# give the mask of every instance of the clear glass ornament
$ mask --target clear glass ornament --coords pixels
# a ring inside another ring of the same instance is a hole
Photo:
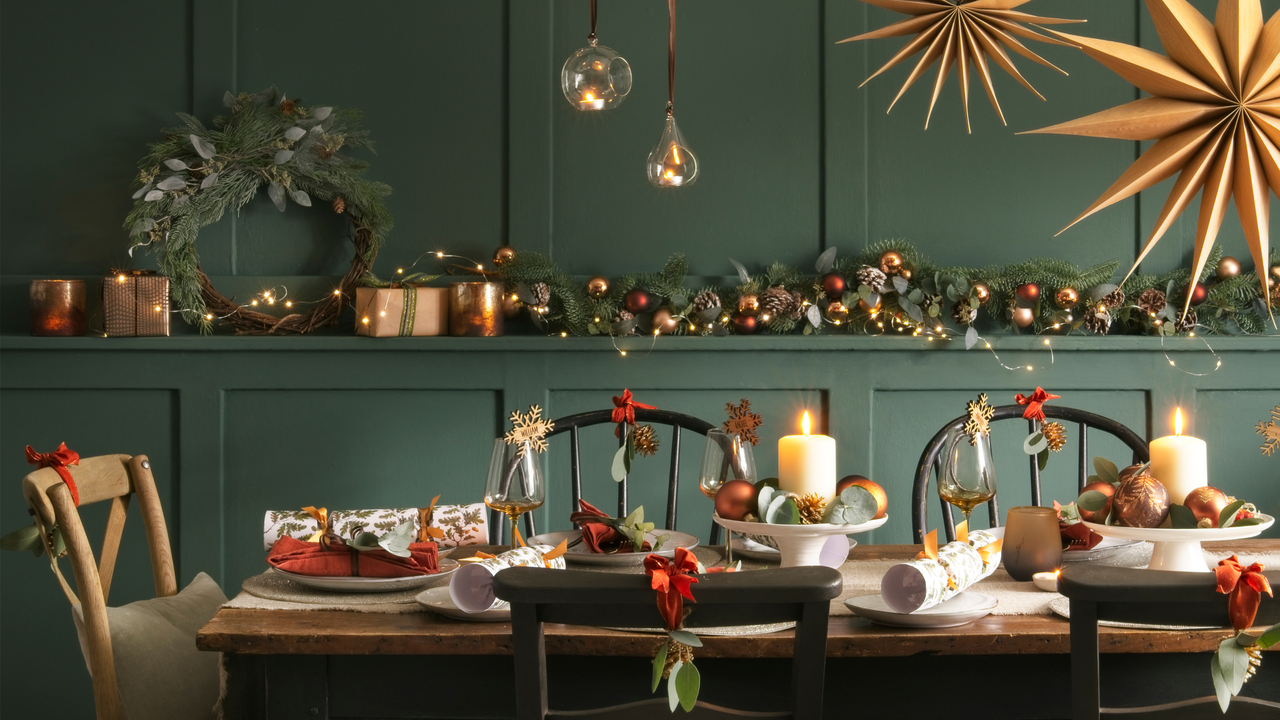
[[[576,51],[566,60],[561,73],[562,90],[570,105],[580,111],[607,110],[618,106],[624,101],[632,87],[632,73],[628,62],[611,48],[597,44],[596,39],[591,35],[589,45]]]
[[[685,141],[669,107],[663,132],[647,160],[647,172],[649,183],[659,188],[688,186],[696,182],[698,171],[698,160]]]

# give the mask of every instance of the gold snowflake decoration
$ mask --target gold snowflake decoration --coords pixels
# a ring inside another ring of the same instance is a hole
[[[726,432],[733,433],[740,441],[747,442],[754,446],[758,444],[759,439],[755,431],[762,423],[762,419],[760,415],[751,411],[749,399],[743,398],[738,406],[731,403],[726,403],[726,411],[729,416],[728,420],[724,423],[723,428]]]
[[[637,427],[632,436],[633,447],[636,453],[646,456],[652,456],[656,454],[659,448],[659,443],[656,433],[651,425],[643,425]]]
[[[990,422],[994,414],[994,408],[988,404],[988,396],[984,393],[979,396],[978,401],[969,401],[967,405],[968,419],[964,426],[964,430],[969,436],[971,445],[977,445],[977,435],[989,436],[990,428]]]
[[[1264,455],[1268,457],[1278,449],[1280,449],[1280,406],[1277,407],[1271,411],[1271,420],[1267,422],[1258,421],[1256,428],[1256,433],[1264,436],[1264,440],[1261,450]]]
[[[548,446],[546,436],[554,427],[554,422],[541,417],[542,410],[539,406],[533,405],[528,413],[522,414],[518,411],[513,411],[509,417],[514,429],[504,435],[505,442],[510,445],[519,445],[517,456],[523,455],[526,442],[539,453],[543,452]]]

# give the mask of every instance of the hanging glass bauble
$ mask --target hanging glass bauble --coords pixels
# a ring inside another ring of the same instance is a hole
[[[681,134],[672,113],[668,112],[663,133],[647,160],[647,173],[650,184],[660,188],[689,186],[696,181],[698,172],[698,161]]]
[[[576,51],[566,60],[561,73],[562,90],[570,105],[581,111],[607,110],[620,105],[626,98],[632,87],[632,75],[630,65],[617,52],[592,40],[590,44]]]

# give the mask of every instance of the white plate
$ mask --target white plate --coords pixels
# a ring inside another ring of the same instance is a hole
[[[1072,562],[1087,561],[1109,556],[1121,550],[1138,545],[1144,541],[1133,539],[1128,540],[1114,537],[1104,537],[1100,543],[1090,550],[1063,550],[1062,555],[1062,562]]]
[[[780,562],[781,553],[776,549],[756,542],[744,537],[732,539],[732,551],[735,557],[739,555],[745,558],[765,561]],[[850,550],[857,545],[857,540],[850,537],[848,539]]]
[[[568,549],[564,557],[569,564],[598,565],[641,565],[649,553],[643,552],[615,553],[594,553],[583,542]],[[655,554],[669,558],[674,557],[675,549],[681,546],[690,551],[699,544],[697,537],[682,532],[663,530],[655,530],[645,535],[651,544],[655,535],[669,534],[670,538],[664,543],[661,550]],[[526,539],[529,545],[535,544],[555,546],[565,539],[572,543],[582,537],[580,530],[573,530],[540,534]]]
[[[1194,626],[1164,625],[1133,623],[1105,620],[1099,620],[1097,625],[1101,626],[1131,629],[1164,630],[1204,630],[1227,629],[1220,626]],[[1050,602],[1049,607],[1052,612],[1064,618],[1070,619],[1069,604],[1069,598],[1063,596]]]
[[[417,595],[415,599],[419,604],[443,616],[461,620],[483,622],[506,622],[511,620],[511,612],[509,607],[498,610],[491,610],[478,613],[468,613],[458,608],[451,599],[449,587],[445,585],[428,589]]]
[[[965,591],[938,605],[912,613],[899,613],[891,609],[879,594],[852,598],[845,601],[845,605],[856,615],[862,616],[882,625],[913,628],[943,628],[963,625],[990,614],[998,605],[997,599],[992,596],[972,591]]]
[[[1258,513],[1257,517],[1261,522],[1255,525],[1234,526],[1223,529],[1215,528],[1138,528],[1110,525],[1105,525],[1084,521],[1086,526],[1105,537],[1132,540],[1143,540],[1157,542],[1184,541],[1198,541],[1203,542],[1245,539],[1259,535],[1274,523],[1274,517]]]
[[[431,581],[448,575],[458,569],[459,562],[442,557],[439,561],[440,572],[435,574],[395,578],[335,577],[308,576],[289,572],[273,567],[272,570],[294,582],[315,589],[348,593],[371,593],[400,591],[420,587]]]

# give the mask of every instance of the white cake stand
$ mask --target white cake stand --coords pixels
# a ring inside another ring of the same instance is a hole
[[[1083,522],[1087,527],[1103,536],[1120,539],[1150,541],[1154,543],[1154,549],[1148,569],[1157,570],[1189,572],[1211,572],[1202,554],[1201,542],[1247,539],[1259,535],[1274,523],[1274,517],[1258,514],[1259,524],[1221,529],[1215,528],[1139,528],[1105,525],[1089,522]]]
[[[881,526],[888,520],[888,516],[861,524],[833,524],[787,525],[729,520],[713,514],[714,521],[727,529],[744,535],[756,542],[778,549],[781,555],[781,567],[810,566],[820,566],[819,557],[823,547],[831,536],[856,534],[869,531]]]

